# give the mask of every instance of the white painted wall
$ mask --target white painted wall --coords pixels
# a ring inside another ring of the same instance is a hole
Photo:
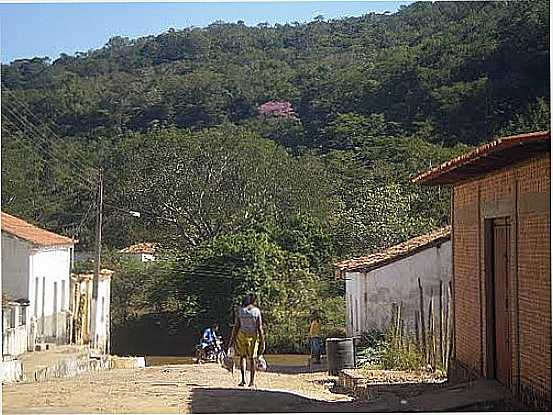
[[[155,260],[155,256],[153,254],[143,253],[125,253],[127,254],[123,254],[126,258],[142,262],[146,262],[153,261]]]
[[[30,288],[30,296],[33,300],[30,305],[33,311],[33,315],[38,317],[42,316],[42,292],[45,291],[44,300],[44,315],[52,315],[54,311],[61,312],[69,309],[69,286],[71,258],[70,248],[66,247],[53,247],[33,250],[31,257]],[[37,303],[38,309],[35,314],[35,292],[37,277],[39,290]]]
[[[106,344],[109,332],[110,324],[110,278],[99,279],[98,290],[98,296],[96,318],[96,332],[95,334],[99,348],[106,350]]]
[[[14,300],[22,298],[29,299],[29,289],[30,245],[2,231],[1,237],[2,275],[2,291]]]
[[[443,290],[445,295],[452,273],[451,241],[447,241],[438,246],[431,247],[407,257],[366,273],[358,272],[346,272],[346,303],[347,335],[356,336],[371,329],[386,330],[390,322],[392,305],[402,303],[402,317],[408,330],[414,333],[415,323],[415,311],[419,311],[419,297],[418,278],[420,278],[424,293],[426,322],[431,289],[435,299],[436,311],[439,297],[439,280],[443,281]]]
[[[23,240],[14,237],[2,231],[2,291],[15,299],[22,298],[28,299],[30,303],[27,309],[26,321],[30,321],[31,316],[37,318],[39,325],[38,337],[48,338],[56,336],[62,338],[65,334],[65,311],[69,311],[71,252],[71,247],[35,247]]]

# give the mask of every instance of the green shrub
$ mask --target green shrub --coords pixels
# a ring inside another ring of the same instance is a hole
[[[357,347],[357,361],[360,366],[371,367],[389,370],[413,370],[420,369],[423,365],[424,360],[422,354],[417,348],[415,343],[410,339],[404,339],[403,344],[399,344],[398,340],[391,331],[387,333],[377,330],[373,330],[363,333]]]
[[[421,352],[417,349],[416,345],[409,341],[405,345],[400,345],[395,341],[388,340],[381,356],[379,367],[383,369],[392,370],[419,370],[424,364],[424,358]]]

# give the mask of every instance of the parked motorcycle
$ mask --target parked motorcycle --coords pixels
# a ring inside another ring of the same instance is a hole
[[[200,344],[196,346],[195,357],[196,363],[200,364],[206,362],[215,362],[219,364],[222,364],[226,354],[223,347],[223,342],[221,337],[217,337],[216,341],[204,348]]]

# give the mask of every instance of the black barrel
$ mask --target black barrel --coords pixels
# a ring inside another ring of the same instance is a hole
[[[355,368],[355,364],[354,343],[353,338],[330,338],[326,340],[326,352],[328,367],[328,371],[330,375],[337,376],[341,369]]]

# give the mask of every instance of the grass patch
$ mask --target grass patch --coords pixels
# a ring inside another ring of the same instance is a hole
[[[411,339],[407,338],[401,341],[390,332],[386,333],[378,330],[373,330],[362,335],[361,339],[358,345],[357,360],[359,366],[369,368],[389,370],[419,370],[424,367],[424,356]]]

